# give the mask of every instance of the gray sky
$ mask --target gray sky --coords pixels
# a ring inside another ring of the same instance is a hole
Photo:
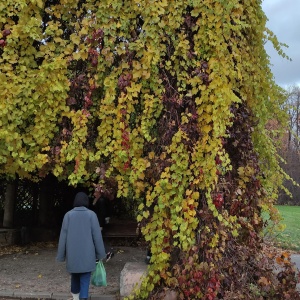
[[[292,61],[282,58],[273,48],[272,44],[267,43],[265,49],[270,56],[271,65],[271,69],[274,75],[277,84],[285,88],[294,85],[300,86],[300,0],[262,0],[262,7],[268,19],[267,27],[276,35],[279,41],[288,45],[288,48],[284,48],[284,52],[292,59]]]

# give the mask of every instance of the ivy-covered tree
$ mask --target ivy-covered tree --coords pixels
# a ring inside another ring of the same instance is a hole
[[[269,119],[284,119],[284,114],[280,109],[280,94],[269,68],[269,60],[264,48],[264,42],[269,38],[280,51],[280,45],[272,33],[265,28],[266,19],[259,0],[184,0],[180,1],[100,0],[8,0],[0,4],[0,78],[2,85],[0,148],[1,173],[38,179],[51,172],[60,179],[68,179],[71,185],[85,182],[94,185],[96,192],[110,194],[114,192],[138,205],[137,219],[141,224],[143,234],[151,249],[152,259],[148,274],[134,297],[138,299],[162,299],[164,291],[173,290],[180,299],[231,299],[246,294],[247,299],[257,299],[257,295],[270,299],[281,299],[282,295],[296,296],[294,281],[281,274],[289,286],[276,278],[262,253],[262,209],[272,208],[283,174],[280,168],[271,134],[266,125]]]

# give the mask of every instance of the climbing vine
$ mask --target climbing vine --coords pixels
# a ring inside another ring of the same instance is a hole
[[[138,221],[141,225],[142,233],[152,252],[152,259],[148,274],[134,297],[145,299],[156,299],[165,290],[175,290],[180,299],[230,299],[230,293],[241,291],[240,273],[246,263],[251,265],[248,276],[243,280],[243,289],[248,291],[249,299],[256,299],[253,290],[278,296],[273,276],[261,269],[262,227],[261,210],[272,207],[284,174],[280,170],[275,147],[266,125],[269,120],[278,118],[284,123],[284,114],[280,109],[280,91],[274,83],[264,45],[266,39],[271,39],[280,52],[280,45],[272,33],[265,28],[266,18],[262,10],[260,1],[246,0],[185,0],[181,1],[97,0],[8,0],[0,5],[0,78],[2,85],[0,148],[1,173],[27,177],[38,180],[50,172],[60,179],[67,179],[72,186],[84,182],[94,187],[96,193],[116,194],[136,203]]]

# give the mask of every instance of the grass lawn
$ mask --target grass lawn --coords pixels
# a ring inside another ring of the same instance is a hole
[[[285,230],[281,231],[275,229],[272,235],[274,237],[274,241],[276,245],[282,248],[291,250],[300,251],[300,206],[275,206],[279,211],[282,219],[279,223],[285,225]],[[273,226],[275,224],[269,224],[269,226]]]

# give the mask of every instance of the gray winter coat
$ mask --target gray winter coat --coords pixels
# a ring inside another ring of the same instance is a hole
[[[102,259],[106,257],[104,245],[98,219],[95,213],[84,206],[74,208],[65,214],[60,235],[56,260],[60,262],[66,261],[66,268],[69,273],[80,273],[91,272],[95,269],[96,263],[96,259]]]

